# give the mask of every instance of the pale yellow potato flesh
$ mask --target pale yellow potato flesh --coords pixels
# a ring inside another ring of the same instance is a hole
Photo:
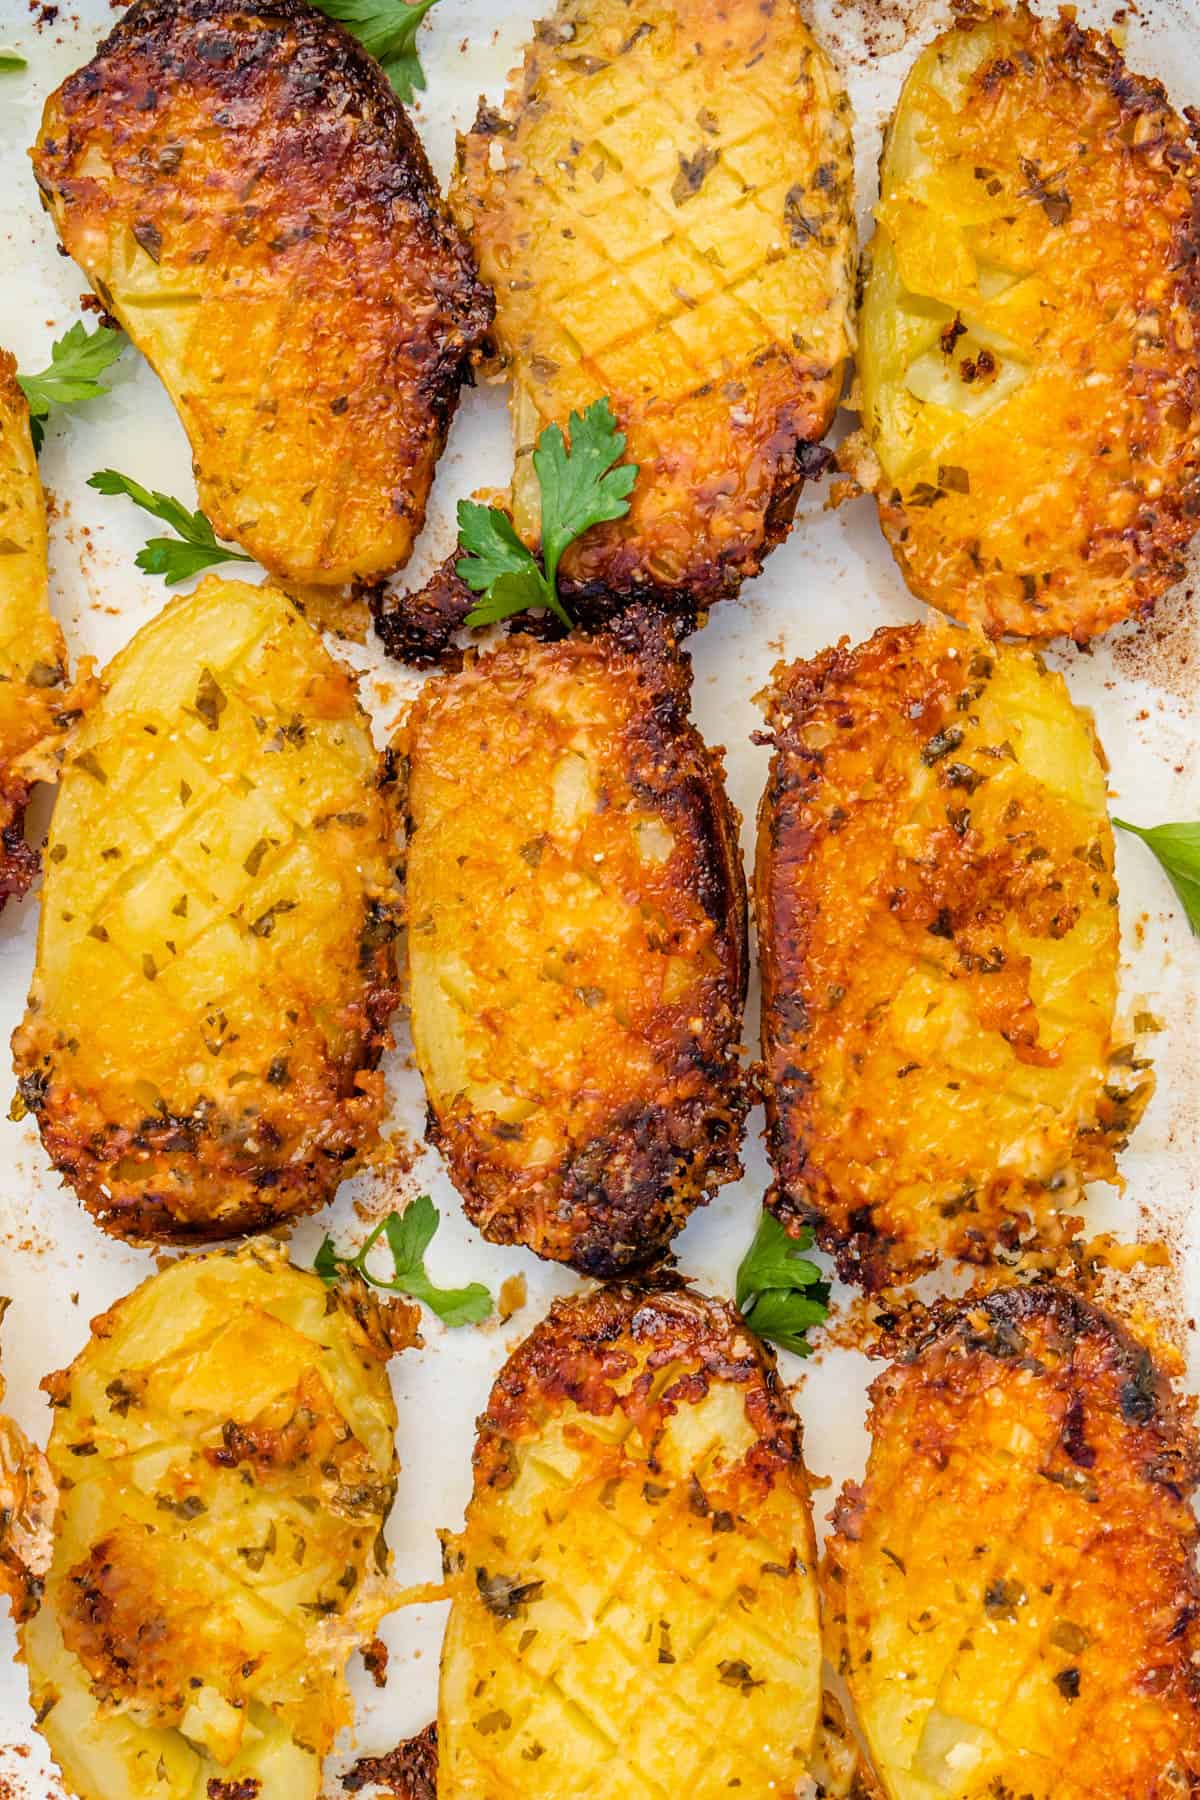
[[[787,1222],[811,1221],[845,1277],[875,1287],[910,1277],[948,1255],[983,1262],[1023,1241],[1059,1242],[1089,1180],[1108,1179],[1153,1085],[1118,1016],[1119,925],[1113,832],[1107,815],[1105,765],[1092,720],[1032,649],[999,644],[940,621],[882,629],[855,648],[843,644],[779,670],[767,704],[777,747],[760,813],[756,895],[762,971],[768,1138],[778,1183],[771,1200]]]
[[[512,380],[515,526],[528,543],[539,538],[539,495],[532,453],[541,430],[606,395],[627,438],[626,457],[642,470],[627,517],[589,532],[564,558],[564,574],[611,610],[613,597],[652,587],[670,601],[707,603],[736,588],[787,530],[802,483],[804,450],[821,439],[833,419],[852,342],[854,214],[850,107],[839,73],[794,0],[563,0],[534,33],[499,111],[485,105],[461,146],[450,201],[496,294],[495,342]]]
[[[55,714],[63,709],[67,659],[63,635],[49,608],[45,501],[31,436],[28,406],[17,382],[15,358],[0,349],[0,908],[7,897],[25,892],[37,864],[33,854],[25,848],[20,828],[33,774],[21,761],[55,730]]]
[[[106,670],[103,695],[70,742],[49,842],[37,961],[26,1018],[13,1040],[21,1092],[53,1160],[106,1228],[130,1237],[202,1239],[232,1235],[323,1204],[359,1155],[375,1144],[386,1097],[377,1065],[395,996],[392,940],[398,928],[393,808],[353,678],[281,591],[209,578],[146,625]]]
[[[744,890],[734,815],[722,787],[720,755],[708,751],[689,719],[690,667],[657,622],[630,612],[614,630],[545,644],[521,633],[456,672],[425,683],[398,742],[408,770],[406,883],[412,1037],[430,1103],[431,1129],[472,1220],[495,1242],[517,1242],[600,1278],[649,1260],[716,1187],[734,1176],[747,1093],[738,1058],[745,973]]]
[[[1084,641],[1127,617],[1145,614],[1185,570],[1185,552],[1196,526],[1194,495],[1200,475],[1200,368],[1194,323],[1200,300],[1193,225],[1200,199],[1200,150],[1160,84],[1129,69],[1111,38],[1081,28],[1069,11],[1042,18],[1025,6],[979,5],[931,43],[910,69],[884,143],[874,234],[865,254],[858,365],[863,431],[842,454],[879,503],[881,523],[913,594],[966,623],[1044,640],[1064,632]]]
[[[379,1313],[359,1296],[335,1298],[317,1277],[292,1266],[280,1246],[258,1239],[238,1251],[183,1259],[143,1284],[94,1323],[93,1336],[71,1368],[47,1380],[56,1407],[49,1456],[63,1493],[43,1608],[21,1633],[35,1713],[70,1792],[81,1800],[209,1800],[249,1779],[254,1800],[317,1800],[323,1758],[351,1711],[343,1675],[350,1650],[370,1639],[391,1598],[379,1538],[394,1493],[396,1415],[385,1365],[391,1349]]]
[[[754,1800],[796,1792],[822,1749],[822,1661],[809,1501],[796,1421],[771,1383],[770,1366],[732,1310],[687,1291],[610,1289],[560,1302],[503,1370],[482,1420],[465,1531],[444,1545],[453,1601],[443,1653],[439,1714],[440,1800],[567,1800],[604,1794],[611,1800],[727,1799],[734,1781]]]

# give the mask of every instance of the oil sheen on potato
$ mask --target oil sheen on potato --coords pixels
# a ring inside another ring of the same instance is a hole
[[[1103,761],[1091,722],[1033,651],[998,646],[943,623],[883,629],[857,649],[842,645],[778,671],[766,701],[776,749],[760,811],[756,888],[762,972],[768,1142],[777,1178],[771,1201],[788,1225],[811,1221],[845,1277],[876,1288],[951,1255],[980,1261],[1029,1239],[1059,1240],[1087,1179],[1108,1177],[1149,1088],[1139,1070],[1112,1066],[1129,1051],[1114,1034],[1118,960],[1117,895]]]
[[[105,1228],[127,1238],[204,1239],[252,1229],[321,1206],[376,1137],[386,1098],[377,1065],[396,998],[393,940],[399,925],[391,799],[352,678],[281,592],[209,578],[142,629],[105,672],[103,696],[69,744],[48,848],[37,961],[26,1017],[13,1038],[21,1104],[35,1114],[50,1158]]]
[[[432,1129],[471,1218],[495,1242],[518,1242],[593,1275],[609,1275],[653,1258],[716,1186],[735,1177],[747,1095],[737,1060],[746,957],[744,891],[734,814],[724,793],[719,756],[707,750],[688,718],[691,669],[656,623],[638,613],[616,632],[546,644],[524,635],[425,685],[401,735],[409,769],[407,883],[412,1033],[430,1104]]]
[[[1046,1284],[945,1308],[872,1388],[871,1449],[865,1480],[841,1495],[825,1573],[827,1626],[889,1800],[993,1800],[1002,1794],[1040,1800],[1148,1800],[1191,1794],[1200,1786],[1200,1708],[1195,1677],[1200,1641],[1196,1522],[1189,1503],[1200,1469],[1194,1426],[1148,1351],[1111,1318],[1072,1291]]]
[[[370,1638],[391,1601],[382,1533],[396,1486],[396,1418],[386,1367],[390,1353],[412,1339],[412,1311],[399,1303],[382,1311],[361,1283],[335,1291],[291,1265],[278,1245],[258,1240],[238,1251],[180,1259],[94,1321],[91,1340],[70,1368],[46,1379],[55,1411],[49,1456],[62,1490],[53,1561],[42,1609],[21,1634],[34,1711],[70,1793],[80,1800],[317,1800],[323,1758],[352,1713],[343,1673],[350,1653]]]
[[[420,141],[376,62],[342,29],[301,0],[238,7],[225,0],[137,0],[88,63],[49,97],[34,157],[35,172],[64,245],[163,380],[190,438],[201,505],[220,536],[236,540],[282,581],[320,587],[379,577],[404,564],[423,521],[427,493],[471,349],[486,330],[491,310],[465,245],[443,207]]]
[[[685,1290],[620,1288],[559,1302],[501,1372],[480,1425],[465,1531],[444,1543],[453,1601],[443,1653],[439,1710],[439,1793],[455,1800],[559,1800],[603,1793],[613,1800],[649,1800],[664,1793],[725,1800],[732,1787],[757,1796],[801,1791],[820,1735],[822,1666],[809,1495],[797,1422],[777,1385],[772,1362],[729,1308]]]
[[[736,588],[787,530],[802,480],[806,451],[830,425],[849,349],[853,202],[849,107],[838,75],[792,0],[736,0],[717,8],[702,0],[565,0],[537,30],[499,112],[485,106],[464,142],[451,201],[496,295],[495,341],[512,379],[516,529],[535,544],[540,521],[532,452],[540,430],[607,394],[641,473],[627,518],[593,531],[563,559],[569,581],[609,605],[632,589],[654,589],[673,601],[705,604]]]
[[[56,731],[55,717],[65,706],[66,654],[62,634],[50,611],[47,594],[47,534],[45,505],[30,429],[28,407],[16,380],[16,359],[0,349],[0,910],[9,896],[24,894],[37,868],[37,857],[24,840],[22,822],[31,784],[31,769],[20,760]]]
[[[1110,39],[1080,29],[1069,10],[1043,21],[1028,9],[965,12],[914,64],[888,134],[860,321],[859,369],[864,430],[855,472],[877,495],[882,525],[913,593],[960,620],[1041,639],[1064,633],[1083,641],[1131,614],[1144,613],[1183,572],[1183,554],[1200,518],[1200,362],[1196,342],[1200,268],[1195,242],[1200,166],[1188,123],[1173,111],[1160,84],[1131,73]]]

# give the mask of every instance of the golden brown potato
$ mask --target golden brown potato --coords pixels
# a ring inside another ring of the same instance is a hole
[[[1090,718],[1073,707],[1065,683],[1028,650],[1002,647],[943,624],[883,629],[857,649],[842,645],[777,672],[767,705],[776,748],[760,812],[756,891],[762,970],[768,1142],[778,1182],[770,1200],[789,1227],[810,1220],[844,1276],[874,1288],[952,1255],[980,1261],[1030,1238],[1059,1241],[1086,1179],[1109,1177],[1149,1084],[1110,1065],[1124,1050],[1114,1035],[1118,958],[1117,896],[1103,763]]]
[[[0,1414],[0,1592],[8,1597],[13,1617],[20,1622],[32,1616],[40,1602],[51,1559],[57,1488],[46,1458],[13,1420]],[[8,1299],[0,1299],[0,1319],[9,1305]],[[0,1400],[4,1398],[5,1384],[0,1377]]]
[[[853,204],[849,105],[836,70],[808,30],[796,0],[732,0],[717,9],[702,0],[561,0],[552,17],[538,27],[499,113],[485,106],[463,145],[450,203],[475,245],[482,274],[496,292],[495,341],[513,380],[514,523],[531,545],[539,531],[538,489],[530,457],[540,430],[607,394],[641,473],[628,517],[589,533],[563,560],[566,585],[605,599],[653,589],[687,607],[735,590],[788,529],[804,473],[823,463],[808,454],[832,422],[849,347]]]
[[[219,535],[239,542],[281,580],[319,586],[380,577],[407,561],[470,353],[488,327],[491,308],[465,245],[445,212],[419,140],[378,66],[345,31],[301,0],[238,7],[229,0],[137,0],[88,64],[49,98],[33,160],[63,244],[164,381],[191,440],[201,504]]]
[[[281,592],[209,578],[142,629],[105,673],[105,693],[71,742],[51,831],[37,962],[26,1018],[13,1037],[21,1105],[36,1115],[48,1154],[102,1225],[117,1236],[211,1240],[318,1208],[376,1139],[386,1102],[378,1063],[396,1000],[394,946],[400,903],[394,868],[394,808],[352,678]]]
[[[407,884],[412,1033],[431,1108],[431,1128],[470,1217],[494,1242],[518,1242],[593,1275],[615,1274],[656,1256],[695,1206],[740,1172],[738,1149],[748,1099],[737,1056],[746,973],[745,898],[734,813],[723,791],[720,756],[707,750],[689,720],[690,666],[656,622],[636,611],[611,633],[545,644],[523,635],[425,685],[401,735],[409,766]]]
[[[928,1331],[872,1387],[871,1452],[864,1484],[843,1491],[826,1567],[827,1617],[841,1642],[840,1662],[889,1800],[1163,1800],[1200,1791],[1200,1589],[1195,1566],[1198,1529],[1188,1501],[1200,1474],[1200,1449],[1192,1425],[1148,1351],[1111,1318],[1074,1292],[1046,1284],[938,1308]]]
[[[727,1800],[731,1785],[754,1797],[798,1792],[820,1739],[822,1661],[809,1498],[798,1424],[778,1386],[772,1361],[730,1308],[683,1289],[608,1289],[560,1302],[502,1369],[479,1427],[473,1492],[463,1533],[444,1544],[452,1602],[443,1652],[439,1708],[439,1791],[454,1800],[558,1800],[600,1794],[619,1800],[685,1793],[695,1800]]]
[[[1144,613],[1183,572],[1183,552],[1200,520],[1200,366],[1194,338],[1200,291],[1195,222],[1200,205],[1200,167],[1189,124],[1173,112],[1159,83],[1131,74],[1110,39],[1078,27],[1070,10],[1044,21],[1028,10],[978,5],[926,49],[909,74],[885,143],[876,231],[867,255],[858,352],[864,434],[849,459],[878,500],[883,527],[913,593],[949,614],[995,631],[1086,639],[1133,613]]]
[[[17,380],[15,359],[0,349],[0,911],[10,896],[25,894],[37,868],[37,857],[23,837],[22,824],[33,771],[22,759],[57,730],[57,716],[65,706],[66,652],[62,634],[50,611],[47,596],[47,534],[45,504],[31,437],[28,408]]]
[[[334,1290],[290,1264],[279,1246],[260,1239],[237,1251],[178,1260],[93,1322],[93,1336],[73,1365],[45,1382],[56,1409],[49,1456],[63,1494],[45,1602],[21,1636],[36,1717],[72,1794],[88,1800],[317,1800],[323,1757],[352,1712],[343,1676],[350,1651],[368,1641],[393,1601],[382,1534],[396,1485],[395,1412],[386,1366],[391,1352],[412,1341],[415,1313],[400,1302],[382,1310],[361,1282]]]

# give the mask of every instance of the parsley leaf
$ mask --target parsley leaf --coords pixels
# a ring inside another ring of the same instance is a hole
[[[0,72],[16,72],[28,68],[27,59],[18,52],[8,51],[0,51]]]
[[[791,1238],[774,1214],[764,1210],[754,1239],[737,1272],[736,1303],[753,1332],[803,1357],[812,1353],[806,1335],[809,1327],[822,1323],[828,1314],[829,1284],[822,1280],[819,1268],[802,1254],[812,1246],[812,1229],[805,1227],[798,1238]]]
[[[344,25],[382,67],[400,101],[411,105],[416,90],[426,89],[426,79],[416,46],[417,27],[437,0],[313,0],[314,5],[326,16]]]
[[[355,1269],[373,1287],[407,1296],[429,1307],[448,1326],[479,1323],[491,1315],[493,1300],[487,1288],[477,1282],[461,1289],[438,1288],[429,1278],[424,1266],[424,1255],[437,1230],[440,1216],[429,1195],[420,1195],[401,1214],[394,1211],[376,1225],[356,1255],[348,1257],[337,1252],[330,1236],[325,1238],[314,1261],[315,1272],[328,1284],[335,1282],[343,1268]],[[393,1259],[394,1274],[391,1280],[378,1279],[367,1267],[368,1258],[380,1239],[385,1237]]]
[[[135,558],[136,565],[148,574],[161,574],[168,586],[185,581],[206,567],[231,561],[252,562],[252,558],[221,543],[216,537],[210,522],[202,511],[189,512],[181,502],[160,492],[148,490],[132,479],[114,470],[106,469],[92,475],[86,485],[105,495],[127,497],[144,510],[168,525],[179,535],[175,538],[151,537]]]
[[[468,627],[491,624],[531,608],[547,608],[569,629],[573,622],[557,594],[556,575],[561,556],[571,543],[594,525],[625,516],[638,471],[637,464],[619,462],[626,445],[606,397],[593,402],[584,414],[570,413],[570,447],[557,423],[547,426],[540,434],[532,458],[541,491],[540,535],[543,565],[522,542],[506,512],[467,500],[458,502],[460,545],[466,553],[455,565],[460,578],[483,599],[466,617]]]
[[[1138,837],[1152,850],[1168,877],[1183,906],[1193,934],[1200,936],[1200,823],[1176,822],[1145,828],[1114,817],[1112,822],[1121,829]]]
[[[80,319],[52,345],[50,364],[33,375],[18,374],[17,379],[29,407],[35,449],[40,451],[45,429],[40,422],[53,410],[106,394],[110,390],[98,377],[121,356],[127,341],[123,333],[101,325],[89,332]]]

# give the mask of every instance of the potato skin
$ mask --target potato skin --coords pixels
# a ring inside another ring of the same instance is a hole
[[[443,1653],[438,1725],[439,1791],[458,1800],[536,1800],[604,1792],[619,1800],[653,1791],[686,1791],[702,1800],[725,1792],[735,1774],[751,1794],[790,1790],[808,1763],[820,1727],[821,1653],[813,1571],[814,1545],[799,1426],[778,1383],[773,1362],[730,1308],[676,1286],[652,1289],[611,1288],[559,1301],[501,1371],[480,1424],[464,1533],[444,1541],[452,1605]]]
[[[635,0],[561,0],[552,16],[537,26],[499,112],[485,105],[462,144],[450,201],[496,294],[495,344],[513,379],[514,523],[528,543],[538,541],[539,513],[531,454],[540,430],[607,394],[641,473],[627,518],[593,530],[563,558],[565,583],[590,612],[611,611],[632,593],[692,611],[736,590],[788,530],[805,474],[821,472],[825,458],[811,452],[831,424],[850,347],[853,175],[849,104],[834,66],[809,32],[796,0]]]
[[[494,1242],[517,1242],[593,1276],[611,1276],[654,1258],[712,1190],[739,1174],[738,1148],[749,1095],[737,1058],[746,976],[745,897],[734,812],[723,790],[719,755],[707,749],[689,721],[690,667],[659,622],[635,610],[611,633],[545,644],[523,635],[424,686],[400,736],[409,771],[407,877],[409,979],[414,1047],[430,1100],[430,1128],[471,1219]]]
[[[50,837],[37,962],[27,1014],[12,1039],[21,1105],[36,1115],[48,1155],[106,1231],[134,1240],[211,1240],[243,1233],[320,1207],[377,1137],[387,1100],[377,1067],[397,998],[394,940],[400,928],[394,800],[350,675],[281,592],[210,578],[143,628],[104,674],[106,692],[70,744]]]
[[[47,534],[45,504],[31,435],[28,407],[16,379],[16,360],[0,348],[0,575],[0,773],[0,911],[10,897],[24,895],[38,868],[38,856],[23,838],[23,817],[34,777],[28,754],[57,735],[69,702],[63,688],[67,678],[66,648],[60,628],[50,612],[47,596]]]
[[[260,1239],[238,1250],[176,1261],[93,1322],[92,1337],[72,1366],[44,1383],[56,1409],[49,1454],[63,1493],[43,1609],[21,1634],[35,1714],[71,1792],[86,1800],[193,1800],[228,1793],[260,1800],[317,1800],[323,1757],[352,1713],[343,1675],[349,1653],[370,1638],[391,1600],[382,1534],[396,1486],[396,1414],[386,1368],[391,1353],[414,1340],[415,1311],[401,1302],[382,1309],[360,1280],[334,1289],[290,1264],[279,1245]]]
[[[219,534],[240,543],[281,580],[324,587],[380,577],[404,564],[423,521],[427,493],[471,351],[488,329],[492,305],[437,192],[421,143],[377,64],[348,33],[301,0],[238,8],[227,0],[137,0],[92,58],[49,99],[34,156],[35,172],[64,244],[167,385],[191,441],[201,504]]]
[[[1195,1792],[1200,1781],[1200,1590],[1194,1565],[1198,1531],[1189,1500],[1200,1474],[1200,1451],[1190,1415],[1145,1346],[1106,1313],[1075,1291],[1045,1283],[937,1306],[928,1325],[871,1388],[872,1445],[865,1482],[842,1492],[825,1566],[826,1620],[841,1641],[841,1665],[890,1800],[1011,1794],[1042,1800],[1142,1800]]]
[[[866,255],[859,358],[864,433],[848,459],[878,499],[881,523],[912,592],[943,611],[991,631],[1046,639],[1061,633],[1084,641],[1130,615],[1145,614],[1184,570],[1184,552],[1200,521],[1200,367],[1194,326],[1200,307],[1200,168],[1194,123],[1175,114],[1160,83],[1132,73],[1109,38],[1079,28],[1069,10],[1044,20],[1023,6],[966,9],[911,70],[885,145],[876,232]]]
[[[1118,958],[1117,892],[1103,766],[1091,723],[1034,654],[939,625],[885,628],[857,648],[841,645],[777,672],[766,702],[776,748],[760,810],[756,875],[768,1145],[777,1180],[769,1201],[789,1227],[810,1221],[845,1278],[874,1289],[952,1256],[981,1261],[1028,1240],[1059,1242],[1086,1179],[1108,1176],[1150,1089],[1140,1070],[1112,1070]]]

